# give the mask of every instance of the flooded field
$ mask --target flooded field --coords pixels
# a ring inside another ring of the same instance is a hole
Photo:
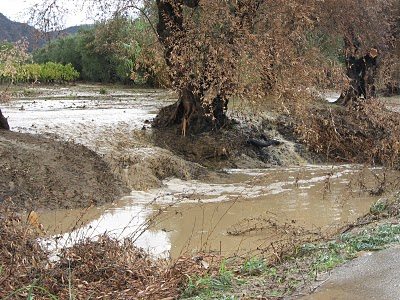
[[[226,255],[251,252],[256,249],[267,248],[272,241],[281,239],[289,231],[301,231],[317,235],[324,231],[340,227],[367,212],[369,208],[379,197],[373,196],[382,182],[399,174],[389,174],[378,168],[365,169],[361,166],[349,165],[304,165],[263,169],[223,169],[207,180],[184,180],[173,177],[164,179],[160,187],[142,190],[134,190],[117,202],[100,207],[90,207],[84,210],[66,210],[37,212],[48,236],[43,243],[52,249],[58,246],[68,245],[81,238],[94,237],[106,233],[119,238],[130,237],[138,245],[157,255],[176,257],[184,251],[203,250],[220,252]],[[90,87],[80,86],[58,90],[38,89],[38,95],[7,103],[1,107],[13,131],[43,134],[54,138],[76,141],[103,155],[110,155],[111,151],[142,152],[152,152],[150,144],[137,141],[138,136],[132,133],[145,129],[149,131],[148,120],[153,119],[159,108],[174,102],[174,96],[162,90],[110,90],[102,94]]]

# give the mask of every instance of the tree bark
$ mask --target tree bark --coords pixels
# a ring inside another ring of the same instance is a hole
[[[9,130],[10,128],[8,123],[7,118],[4,117],[1,111],[1,108],[0,111],[0,129]]]
[[[376,57],[373,57],[369,54],[357,59],[354,57],[350,57],[347,66],[347,75],[350,79],[350,87],[345,91],[344,91],[336,102],[340,104],[347,105],[351,103],[358,103],[362,96],[365,100],[370,99],[376,96],[376,89],[374,84],[375,80],[377,64]]]
[[[370,49],[369,53],[361,57],[357,58],[358,54],[359,44],[352,33],[351,35],[352,39],[345,39],[346,59],[346,74],[350,80],[350,85],[347,90],[343,91],[338,99],[335,103],[345,105],[356,104],[360,102],[361,96],[365,100],[370,99],[376,96],[376,89],[374,84],[377,71],[377,62],[378,50],[373,48]]]

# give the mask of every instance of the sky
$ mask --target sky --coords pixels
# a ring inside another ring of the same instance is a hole
[[[27,9],[33,5],[43,1],[37,0],[0,0],[0,13],[4,14],[8,18],[13,21],[24,23],[28,22],[29,16],[26,12]],[[65,17],[65,27],[69,27],[71,26],[84,24],[93,23],[93,22],[87,19],[85,11],[80,10],[76,11],[71,11],[71,13]],[[75,9],[71,7],[71,10]]]

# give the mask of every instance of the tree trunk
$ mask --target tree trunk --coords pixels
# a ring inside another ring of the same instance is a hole
[[[377,59],[378,51],[372,47],[369,52],[369,53],[361,57],[357,58],[359,43],[353,38],[350,42],[349,39],[345,39],[346,57],[346,68],[347,66],[346,74],[350,80],[350,85],[347,90],[343,91],[336,103],[344,105],[351,105],[359,103],[362,96],[366,100],[376,96],[376,89],[374,84],[377,71]]]
[[[174,50],[176,55],[178,47],[182,44],[185,34],[183,19],[183,5],[195,9],[199,4],[199,0],[156,0],[159,19],[157,26],[157,32],[161,43],[164,47],[164,56],[171,75],[171,81],[175,84],[178,91],[178,99],[177,103],[160,110],[153,123],[154,127],[166,127],[175,124],[182,124],[182,135],[185,136],[187,132],[195,134],[219,128],[225,125],[226,121],[226,111],[228,100],[219,92],[215,98],[208,104],[203,103],[204,96],[209,86],[206,81],[197,82],[196,86],[189,80],[183,83],[177,84],[177,82],[182,82],[181,78],[190,78],[186,72],[185,67],[174,63],[172,56]]]
[[[0,129],[9,130],[10,128],[8,123],[7,118],[4,117],[1,111],[1,108],[0,111]]]

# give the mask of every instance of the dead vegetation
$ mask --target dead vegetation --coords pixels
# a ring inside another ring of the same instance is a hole
[[[184,274],[203,274],[208,271],[196,260],[189,257],[182,257],[174,262],[160,259],[156,260],[127,240],[120,242],[103,235],[96,241],[85,240],[76,244],[72,247],[62,249],[55,260],[49,259],[49,253],[43,250],[38,240],[38,235],[35,230],[18,217],[10,213],[5,213],[0,220],[0,299],[27,299],[29,294],[37,299],[97,299],[173,299],[179,295],[180,289],[186,280]]]
[[[334,68],[324,68],[332,62],[321,54],[317,46],[309,45],[307,36],[317,28],[318,12],[318,0],[308,6],[301,2],[290,1],[284,6],[282,0],[274,4],[268,2],[250,1],[254,6],[245,5],[239,1],[237,7],[221,6],[221,2],[206,1],[197,11],[184,10],[182,4],[191,1],[156,2],[171,8],[173,20],[177,20],[178,29],[164,40],[165,52],[164,56],[174,76],[174,86],[178,91],[190,90],[196,97],[192,108],[201,101],[208,105],[203,114],[212,114],[214,119],[225,121],[224,101],[220,99],[231,96],[246,100],[247,104],[264,100],[272,94],[291,120],[298,138],[312,150],[330,159],[352,162],[365,162],[399,168],[400,128],[398,114],[386,110],[380,102],[374,100],[347,107],[310,107],[306,105],[310,86],[329,87],[330,82],[325,76],[328,71],[333,74]],[[188,277],[184,274],[211,274],[215,269],[206,269],[200,262],[204,259],[181,258],[174,262],[161,260],[154,260],[127,240],[122,242],[103,236],[96,241],[83,241],[70,248],[63,249],[58,255],[58,261],[50,261],[47,253],[40,248],[35,231],[13,214],[3,214],[0,220],[0,297],[27,299],[34,294],[36,299],[57,298],[84,299],[93,298],[116,299],[173,299],[178,297]],[[247,221],[231,232],[239,234],[259,230],[268,230],[281,236],[280,240],[272,243],[267,240],[259,250],[259,254],[269,258],[268,265],[282,265],[281,270],[290,269],[292,265],[286,265],[288,259],[305,243],[327,239],[330,235],[304,230],[290,223],[281,223],[263,217]],[[332,15],[345,21],[351,20],[352,24],[333,23],[341,30],[336,33],[343,39],[354,30],[350,25],[363,29],[360,35],[372,32],[381,37],[380,30],[370,30],[369,25],[380,26],[380,22],[363,22],[367,18],[359,13],[358,7],[346,10],[335,1],[330,1],[334,8],[340,8],[342,13],[332,14],[332,10],[324,9],[330,16],[325,20],[332,20]],[[177,114],[177,109],[172,111],[173,121],[184,122],[185,135],[189,135],[195,126],[187,114],[190,110],[183,107],[182,115]],[[288,294],[295,288],[290,282],[303,280],[299,275],[285,275],[282,294]],[[361,48],[370,48],[372,42],[382,44],[383,50],[391,46],[372,38],[364,40]],[[219,156],[226,155],[222,147],[219,155],[216,148],[210,155]],[[375,11],[371,0],[365,11]],[[358,16],[362,26],[358,26],[353,17]],[[181,19],[187,11],[186,24]],[[284,278],[278,272],[271,276]],[[309,265],[305,264],[297,269],[303,270]],[[187,28],[180,28],[184,23]],[[196,19],[198,23],[189,22]]]
[[[1,268],[0,277],[0,298],[5,299],[27,299],[31,296],[39,299],[175,299],[180,297],[192,278],[198,278],[220,276],[223,261],[229,260],[227,267],[235,272],[238,277],[241,273],[240,268],[246,258],[242,257],[225,258],[212,254],[199,254],[194,257],[188,256],[182,256],[174,261],[161,259],[153,259],[149,254],[133,245],[129,240],[117,241],[105,235],[99,237],[96,241],[82,240],[70,248],[64,248],[56,255],[57,259],[48,252],[44,251],[38,239],[38,234],[34,228],[12,213],[4,213],[0,223],[0,264]],[[278,273],[274,274],[275,278],[281,276],[287,278],[280,284],[273,280],[266,290],[281,289],[292,292],[292,286],[284,287],[296,278],[301,282],[301,277],[292,274],[288,279],[285,270],[291,266],[285,262],[302,244],[325,240],[327,236],[317,233],[310,233],[292,224],[272,224],[264,222],[264,230],[268,224],[281,236],[280,240],[273,243],[265,243],[262,248],[258,249],[258,254],[253,253],[254,257],[264,257],[263,261],[270,267],[281,265]],[[205,287],[200,286],[196,287],[200,290]],[[310,239],[310,234],[315,236]]]
[[[299,135],[299,139],[308,146],[311,151],[321,154],[329,160],[335,160],[353,163],[365,163],[371,165],[382,165],[389,168],[399,169],[400,165],[400,160],[399,156],[400,150],[400,119],[398,113],[386,109],[384,101],[373,99],[373,100],[361,103],[357,106],[347,107],[342,107],[334,105],[319,107],[317,106],[308,110],[302,110],[301,114],[297,114],[295,118],[297,119],[295,127],[296,131]]]

